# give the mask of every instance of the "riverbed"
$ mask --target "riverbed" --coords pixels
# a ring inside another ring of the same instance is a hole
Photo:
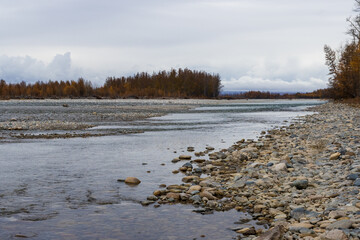
[[[179,168],[183,163],[172,163],[171,160],[182,154],[189,154],[194,156],[192,152],[187,152],[187,147],[194,147],[195,151],[204,151],[207,146],[214,147],[216,151],[230,146],[241,139],[256,139],[261,131],[288,124],[292,121],[300,121],[299,117],[311,113],[305,110],[309,107],[323,102],[314,100],[248,101],[164,100],[67,100],[48,100],[44,101],[0,101],[0,121],[14,124],[19,122],[26,125],[28,121],[37,121],[39,128],[2,129],[0,147],[0,180],[2,184],[0,188],[0,239],[13,239],[27,237],[33,239],[235,239],[238,235],[230,229],[239,227],[241,219],[250,219],[249,214],[233,210],[204,215],[193,212],[193,206],[179,204],[143,207],[140,203],[162,184],[170,185],[181,182],[182,174],[173,174],[172,171]],[[83,124],[86,128],[42,128],[40,123],[45,121],[50,122]],[[116,180],[128,177],[129,175],[141,179],[141,184],[132,187]],[[65,138],[63,134],[85,134],[92,137],[77,137]],[[19,136],[55,136],[55,132],[59,137],[33,139]],[[247,225],[257,225],[252,220]]]

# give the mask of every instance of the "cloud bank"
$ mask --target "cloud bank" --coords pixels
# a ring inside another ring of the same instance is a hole
[[[121,0],[98,1],[94,0],[55,0],[51,1],[39,0],[14,0],[0,2],[0,77],[9,82],[47,80],[65,80],[83,77],[99,85],[103,84],[107,76],[131,75],[143,71],[149,72],[181,67],[202,70],[212,73],[219,73],[222,77],[225,89],[270,89],[279,90],[288,87],[287,91],[306,91],[326,87],[327,73],[324,63],[323,45],[328,44],[336,48],[344,39],[347,25],[345,19],[352,14],[354,0],[298,0],[294,1],[284,0],[170,0],[135,0],[131,1]]]
[[[50,63],[46,64],[42,61],[34,58],[30,56],[20,57],[21,56],[14,57],[10,57],[6,55],[0,56],[0,78],[12,83],[24,81],[33,83],[37,81],[60,80],[74,80],[78,78],[82,75],[82,71],[79,69],[72,66],[71,54],[72,53],[68,52],[64,54],[58,54],[54,57]]]

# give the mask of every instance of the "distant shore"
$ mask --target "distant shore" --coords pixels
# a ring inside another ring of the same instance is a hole
[[[246,221],[233,230],[240,234],[241,239],[289,239],[360,239],[360,109],[343,104],[327,103],[313,108],[318,113],[306,116],[288,126],[270,130],[262,135],[257,141],[251,140],[242,140],[230,147],[219,152],[214,152],[210,149],[204,152],[194,153],[200,158],[190,160],[185,156],[181,156],[173,161],[184,161],[184,165],[178,171],[184,173],[183,184],[166,186],[167,188],[154,191],[154,195],[142,203],[146,205],[156,203],[154,205],[180,202],[193,204],[202,208],[196,211],[206,214],[214,210],[222,211],[235,208],[240,211],[249,211],[257,222],[257,226],[246,225]],[[203,160],[201,156],[209,154],[210,160]],[[268,226],[272,228],[267,231],[259,226]]]
[[[91,128],[101,125],[118,125],[124,122],[143,120],[153,117],[159,117],[168,114],[185,112],[203,105],[215,105],[230,101],[247,103],[250,102],[265,102],[261,99],[257,100],[226,100],[204,99],[104,99],[100,100],[94,99],[47,99],[39,100],[30,99],[26,100],[6,100],[0,101],[0,139],[31,139],[42,138],[46,139],[57,138],[92,137],[119,134],[137,133],[137,131],[132,131],[120,130],[114,131],[103,129],[105,130],[92,131]],[[266,100],[266,102],[277,101],[281,102],[287,100]]]

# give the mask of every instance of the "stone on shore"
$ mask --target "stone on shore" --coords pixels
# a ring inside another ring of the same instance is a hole
[[[283,239],[283,235],[285,230],[283,226],[281,225],[279,225],[273,228],[272,228],[261,235],[254,240],[281,240]]]
[[[279,163],[275,165],[271,168],[275,171],[287,171],[287,167],[285,163]]]
[[[181,160],[190,160],[191,158],[191,156],[189,155],[180,155],[179,158]]]
[[[138,178],[134,177],[128,177],[125,179],[125,183],[133,185],[137,185],[141,183],[141,182]]]
[[[339,158],[341,154],[342,153],[337,152],[337,153],[332,154],[329,159],[331,160],[335,160]]]
[[[326,229],[332,230],[333,229],[347,229],[351,227],[353,223],[351,220],[347,219],[342,219],[344,220],[340,220],[333,223],[327,226]]]
[[[306,189],[308,186],[308,180],[304,179],[305,180],[297,180],[291,183],[290,185],[294,187],[297,187],[295,188],[299,190]]]
[[[321,235],[320,239],[323,240],[348,240],[348,238],[346,234],[341,230],[337,229],[333,229],[335,230],[332,230]]]

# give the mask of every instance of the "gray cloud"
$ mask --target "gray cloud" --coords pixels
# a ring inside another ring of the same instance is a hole
[[[71,60],[71,56],[70,51],[62,55],[58,53],[49,64],[45,64],[45,63],[29,56],[21,57],[11,57],[4,55],[0,56],[0,78],[1,78],[9,82],[18,82],[22,81],[31,82],[53,80],[71,80],[76,79],[81,76],[81,70],[76,68],[72,67]]]
[[[90,80],[101,84],[107,76],[132,74],[139,71],[155,71],[172,68],[185,67],[219,73],[223,77],[226,88],[241,86],[245,78],[255,88],[264,86],[251,83],[256,81],[250,79],[265,79],[275,85],[294,87],[281,82],[310,82],[310,85],[295,85],[304,90],[323,85],[313,79],[320,79],[325,83],[327,78],[322,49],[325,43],[337,47],[345,37],[346,25],[345,18],[351,14],[354,0],[276,0],[272,1],[264,0],[152,0],[108,0],[104,1],[86,0],[55,0],[51,1],[39,0],[15,0],[0,2],[0,53],[10,57],[1,57],[0,69],[5,69],[0,77],[4,78],[4,72],[9,79],[37,79],[76,78],[80,75]],[[60,55],[52,60],[54,55],[70,51],[73,55]],[[9,65],[16,65],[18,70],[9,70]],[[26,61],[20,56],[29,55]]]

